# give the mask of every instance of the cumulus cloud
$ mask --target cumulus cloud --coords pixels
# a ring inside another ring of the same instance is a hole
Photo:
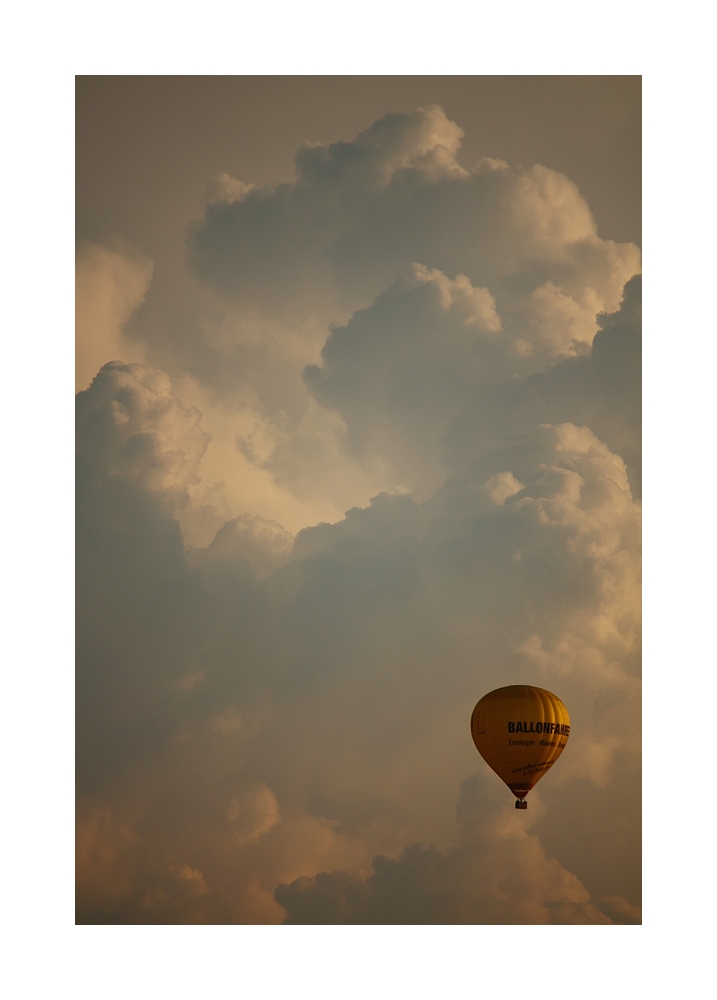
[[[560,689],[571,709],[576,734],[561,766],[564,780],[606,781],[616,753],[633,754],[636,689],[638,513],[622,462],[585,427],[541,425],[524,439],[477,457],[462,478],[452,478],[426,502],[400,492],[378,495],[367,508],[354,508],[341,522],[304,529],[292,544],[280,527],[249,516],[228,521],[205,550],[185,552],[176,515],[204,443],[196,417],[172,400],[167,380],[138,366],[107,366],[78,402],[81,469],[78,492],[80,539],[77,600],[84,613],[78,647],[81,785],[99,811],[118,810],[119,827],[89,853],[106,858],[110,873],[99,911],[94,901],[86,913],[114,911],[127,921],[278,919],[294,897],[271,895],[278,882],[311,875],[310,864],[331,857],[364,865],[377,849],[399,855],[397,874],[435,867],[455,898],[453,880],[469,855],[466,847],[402,850],[411,834],[450,842],[453,830],[448,789],[476,769],[464,725],[478,689],[529,679]],[[545,869],[545,881],[513,911],[499,906],[488,885],[460,903],[460,920],[591,921],[601,920],[576,878],[545,858],[539,842],[518,840],[503,845],[507,858],[525,850],[523,869]],[[442,891],[416,905],[426,918],[457,919],[455,910],[441,910]],[[594,718],[591,709],[596,695],[617,701]],[[203,874],[180,879],[177,864]],[[371,902],[370,919],[382,919]]]
[[[642,913],[641,908],[629,903],[624,897],[618,896],[603,897],[600,901],[602,910],[612,916],[615,923],[630,924],[642,924]]]
[[[192,264],[221,304],[196,336],[221,360],[221,379],[213,381],[211,366],[174,377],[148,365],[110,360],[77,397],[78,920],[113,922],[389,922],[605,923],[639,921],[634,886],[598,848],[619,789],[625,869],[636,870],[633,803],[639,790],[639,288],[637,249],[599,239],[586,204],[570,180],[543,167],[516,168],[488,159],[467,170],[457,162],[462,131],[435,106],[388,116],[350,142],[300,149],[295,182],[264,190],[222,175],[208,193],[204,220],[189,234]],[[467,729],[471,708],[486,690],[509,683],[535,683],[556,691],[568,705],[573,725],[569,748],[523,815],[476,755]],[[565,860],[570,844],[592,844],[594,851]],[[613,803],[609,809],[575,807],[577,802]]]
[[[494,386],[485,386],[460,410],[457,406],[442,440],[444,462],[450,470],[462,470],[477,449],[493,441],[528,432],[537,423],[560,423],[567,420],[588,427],[626,462],[632,490],[639,496],[641,489],[641,278],[637,276],[625,285],[623,302],[616,312],[597,316],[597,331],[587,355],[567,358],[525,378],[513,379]]]
[[[339,413],[345,425],[345,439],[350,452],[366,463],[380,456],[409,487],[420,490],[438,486],[448,469],[460,472],[478,447],[493,444],[513,433],[526,433],[539,422],[558,422],[583,416],[626,450],[635,468],[639,451],[639,326],[632,300],[615,315],[590,318],[584,339],[575,338],[572,308],[563,334],[563,296],[553,292],[524,307],[519,324],[503,326],[490,291],[474,288],[464,276],[454,280],[418,265],[367,308],[356,313],[346,326],[332,330],[322,351],[322,364],[307,367],[303,377],[316,399]],[[556,313],[549,320],[546,313],[557,300]],[[542,335],[544,324],[551,330],[551,340]],[[592,346],[599,322],[603,328]]]
[[[247,560],[258,577],[263,577],[287,560],[293,544],[293,536],[274,521],[268,521],[256,516],[243,515],[225,522],[217,532],[207,550],[206,556],[208,561],[215,564],[225,560],[232,564],[237,560]]]
[[[425,657],[416,646],[438,641],[433,657],[451,659],[451,682],[469,698],[476,661],[486,689],[530,676],[547,688],[560,687],[573,709],[585,713],[564,771],[600,780],[618,751],[637,752],[638,738],[635,716],[639,694],[639,633],[640,511],[631,494],[624,464],[585,427],[540,425],[528,437],[476,458],[463,477],[451,479],[422,505],[409,496],[378,496],[367,509],[350,510],[342,524],[306,529],[296,539],[293,564],[284,572],[295,573],[299,557],[312,576],[329,574],[334,586],[326,609],[335,609],[342,596],[343,638],[358,648],[360,657],[374,664],[384,661],[385,674],[401,676]],[[447,697],[443,673],[435,675],[431,696],[434,707]],[[615,702],[594,720],[591,705],[598,694]],[[327,650],[324,628],[317,629],[316,646]],[[394,653],[401,647],[410,664],[401,666]],[[340,649],[344,666],[353,661],[352,651]],[[361,634],[368,624],[375,641]]]
[[[417,843],[405,848],[397,858],[374,856],[371,875],[337,870],[299,879],[279,886],[274,894],[287,913],[286,923],[405,924],[607,924],[613,922],[604,911],[592,903],[584,885],[554,859],[547,857],[539,840],[514,813],[506,816],[494,807],[485,809],[485,792],[476,778],[464,782],[457,808],[461,821],[462,844],[446,849]],[[634,911],[623,899],[621,906],[610,900],[613,912],[624,916]]]
[[[145,360],[143,347],[139,342],[131,340],[124,335],[124,326],[144,300],[152,279],[153,261],[129,245],[119,243],[112,246],[97,244],[83,244],[79,249],[76,262],[76,391],[85,389],[101,366],[110,361],[140,362]]]
[[[210,438],[199,427],[200,413],[195,409],[187,409],[172,395],[170,380],[165,373],[139,365],[110,362],[102,367],[89,388],[77,396],[78,459],[86,469],[111,478],[117,476],[162,495],[179,495],[196,479],[196,470]]]
[[[587,329],[579,309],[594,313],[617,309],[623,285],[639,268],[637,247],[599,239],[589,208],[569,178],[544,167],[516,168],[486,157],[468,171],[456,160],[463,131],[435,104],[408,114],[389,114],[349,142],[305,146],[296,154],[296,181],[273,188],[246,189],[225,176],[191,237],[191,257],[198,274],[222,296],[241,303],[249,311],[282,317],[289,311],[293,320],[363,307],[400,276],[405,265],[415,260],[452,277],[465,274],[474,286],[488,287],[499,300],[514,293],[520,302],[537,291],[547,308],[571,314],[576,331]]]
[[[146,852],[138,850],[140,838],[123,823],[115,819],[107,807],[98,807],[88,803],[78,812],[76,847],[76,881],[77,907],[84,923],[116,923],[139,922],[149,924],[188,923],[231,923],[231,904],[225,893],[208,885],[201,871],[186,864],[152,863]]]
[[[190,231],[190,258],[197,275],[221,302],[203,328],[203,345],[217,360],[203,363],[201,378],[224,394],[240,388],[245,400],[251,398],[253,428],[245,455],[289,491],[331,498],[338,511],[347,508],[344,482],[350,479],[361,503],[377,491],[404,486],[427,496],[457,459],[469,460],[463,438],[492,430],[525,433],[539,421],[589,423],[561,404],[566,393],[582,395],[571,372],[549,378],[553,366],[587,359],[604,315],[619,310],[625,283],[639,271],[638,248],[601,239],[584,198],[569,179],[543,166],[515,167],[486,157],[467,170],[457,161],[463,131],[434,104],[409,114],[389,114],[349,142],[305,146],[297,153],[295,181],[272,188],[252,187],[224,175],[216,182],[202,220]],[[618,441],[623,413],[610,418],[609,388],[596,384],[588,399]],[[607,364],[584,366],[580,371],[616,385],[619,360],[612,349]],[[637,457],[633,442],[620,442],[632,467]],[[526,412],[554,401],[556,413]],[[334,412],[342,421],[330,423],[325,413]]]

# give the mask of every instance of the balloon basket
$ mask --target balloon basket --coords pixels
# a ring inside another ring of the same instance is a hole
[[[528,805],[524,799],[518,799],[515,803],[515,809],[527,809]]]

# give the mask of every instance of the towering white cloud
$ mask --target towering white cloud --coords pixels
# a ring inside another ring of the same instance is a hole
[[[251,311],[297,321],[309,316],[332,318],[332,312],[364,306],[399,277],[405,265],[415,261],[452,277],[465,274],[475,286],[488,287],[497,298],[541,298],[550,310],[574,311],[580,328],[579,311],[612,311],[618,306],[623,285],[639,268],[638,248],[599,238],[589,209],[573,182],[546,167],[513,168],[501,161],[484,158],[468,171],[456,160],[463,132],[434,104],[410,114],[389,114],[349,142],[305,146],[296,155],[296,181],[268,189],[245,187],[225,176],[207,206],[204,221],[194,228],[190,247],[196,271],[222,295]],[[565,300],[553,301],[561,292]]]
[[[600,239],[585,199],[569,179],[543,166],[515,167],[486,157],[467,170],[458,161],[462,130],[435,105],[411,114],[389,114],[349,142],[303,147],[296,155],[296,180],[273,188],[250,186],[225,176],[215,186],[202,219],[190,232],[190,258],[196,273],[221,302],[203,328],[200,379],[222,394],[237,392],[252,405],[251,456],[285,488],[307,498],[313,493],[345,510],[346,490],[340,485],[351,479],[358,503],[380,490],[404,486],[426,496],[440,481],[461,448],[461,427],[480,411],[472,436],[497,423],[501,435],[518,409],[522,433],[538,422],[574,420],[569,408],[550,414],[533,384],[517,389],[531,375],[547,375],[555,363],[588,358],[603,315],[618,310],[626,282],[639,271],[638,247]],[[524,413],[537,396],[543,413]],[[329,422],[328,411],[340,415],[347,428]]]

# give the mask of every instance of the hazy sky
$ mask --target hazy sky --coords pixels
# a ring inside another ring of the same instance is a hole
[[[640,921],[640,78],[83,78],[77,89],[78,921],[108,923],[634,923]],[[533,683],[555,691],[569,707],[570,745],[523,812],[474,750],[468,727],[473,704],[489,689],[509,683]]]

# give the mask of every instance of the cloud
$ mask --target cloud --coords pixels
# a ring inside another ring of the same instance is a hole
[[[278,884],[313,876],[330,859],[350,872],[382,853],[400,860],[378,864],[375,881],[416,879],[417,912],[433,920],[458,905],[462,920],[599,921],[578,879],[546,859],[539,841],[509,836],[500,849],[523,871],[542,871],[522,910],[499,905],[485,886],[483,862],[475,859],[476,895],[454,900],[457,872],[474,857],[466,846],[402,849],[407,843],[456,840],[449,790],[476,770],[465,722],[480,691],[525,678],[558,689],[571,708],[576,733],[553,782],[608,781],[616,755],[636,753],[639,515],[622,462],[585,427],[539,425],[527,436],[476,456],[462,477],[452,477],[425,502],[403,492],[380,494],[365,508],[352,508],[341,522],[307,528],[292,541],[279,526],[248,515],[227,521],[207,548],[186,551],[177,520],[192,506],[187,492],[206,444],[198,416],[174,400],[167,377],[139,366],[107,365],[78,401],[78,685],[78,784],[98,815],[116,818],[96,825],[90,857],[106,859],[107,876],[81,906],[82,919],[137,921],[278,920],[298,902],[272,894]],[[606,701],[598,717],[592,711],[596,696]],[[435,877],[449,888],[432,896]],[[202,874],[184,879],[178,865]]]
[[[598,923],[635,921],[639,777],[640,555],[639,452],[639,285],[637,249],[600,240],[586,204],[570,180],[543,167],[516,168],[488,159],[469,170],[457,163],[461,130],[434,106],[379,120],[352,142],[301,148],[294,183],[264,190],[223,175],[210,190],[203,220],[190,233],[191,260],[215,299],[195,341],[216,363],[170,376],[153,366],[110,359],[77,397],[77,599],[78,919],[82,922],[400,922]],[[508,683],[535,683],[556,691],[568,705],[573,726],[569,747],[523,815],[474,752],[467,729],[471,708],[486,690]],[[620,865],[598,843],[607,828],[620,848]],[[124,300],[139,302],[140,265]],[[604,826],[601,809],[625,824]]]
[[[99,244],[84,244],[79,248],[76,264],[76,391],[85,390],[101,366],[110,361],[141,362],[145,360],[145,353],[141,343],[129,340],[124,334],[125,325],[144,300],[152,279],[153,261],[126,243],[109,246]]]
[[[601,907],[603,911],[612,916],[614,922],[624,924],[642,924],[642,913],[641,908],[629,903],[627,900],[620,896],[610,896],[601,898]]]
[[[196,480],[196,470],[209,442],[209,436],[199,428],[200,413],[195,409],[188,409],[172,396],[170,380],[165,373],[139,365],[110,362],[102,367],[89,388],[77,396],[78,458],[85,469],[109,477],[119,476],[156,494],[179,496]]]
[[[576,339],[574,302],[564,315],[566,297],[552,289],[546,295],[533,293],[521,308],[520,322],[503,324],[489,290],[473,287],[465,276],[452,281],[440,272],[416,266],[365,310],[358,311],[345,326],[332,330],[322,351],[322,364],[306,367],[303,378],[318,402],[339,412],[344,424],[348,451],[366,464],[380,456],[407,486],[421,491],[438,486],[448,469],[460,472],[478,447],[495,444],[510,434],[526,433],[538,422],[589,422],[626,449],[634,466],[639,454],[639,328],[631,291],[624,310],[599,319],[603,329],[591,344],[599,323],[590,316],[583,339]],[[545,326],[552,332],[548,340],[543,333]]]
[[[472,399],[489,403],[503,382],[506,396],[528,375],[542,373],[557,361],[588,355],[600,314],[618,309],[625,283],[639,270],[639,249],[599,238],[586,201],[571,180],[543,166],[517,167],[486,157],[468,170],[458,162],[462,130],[435,104],[408,114],[389,114],[346,143],[304,145],[297,151],[295,180],[275,187],[256,187],[223,173],[211,187],[203,219],[189,228],[189,262],[213,300],[193,338],[192,376],[211,393],[242,412],[242,477],[256,479],[255,494],[283,491],[256,513],[275,519],[282,510],[293,525],[311,509],[322,519],[336,520],[347,507],[383,490],[405,486],[425,496],[441,482],[445,457],[434,448],[444,418],[459,420]],[[195,388],[185,399],[205,412],[216,442],[209,449],[214,464],[238,468],[230,489],[236,494],[240,463],[223,444],[211,413],[216,401]],[[302,500],[303,510],[289,511],[288,493]],[[458,429],[449,440],[455,456],[461,445]],[[420,392],[426,395],[425,412],[414,404]],[[425,436],[423,460],[413,444]],[[569,412],[542,422],[574,420]],[[347,373],[350,358],[364,369]],[[298,377],[307,365],[307,383]]]
[[[485,386],[461,410],[457,407],[442,441],[442,457],[448,469],[460,471],[478,448],[513,435],[526,433],[537,423],[560,423],[566,421],[588,426],[627,464],[632,490],[639,496],[641,488],[641,277],[637,276],[625,285],[624,300],[617,312],[597,316],[597,330],[589,354],[565,359],[527,377],[510,380],[495,386]]]
[[[232,923],[232,906],[225,893],[208,885],[201,871],[186,864],[149,864],[149,859],[136,849],[140,839],[120,823],[116,822],[107,808],[89,808],[78,816],[76,875],[77,906],[83,923],[142,923],[146,924],[205,923]]]
[[[263,577],[286,561],[293,544],[293,536],[274,521],[268,521],[256,516],[243,515],[225,522],[215,535],[206,553],[207,562],[214,565],[221,561],[234,563],[238,560],[246,560],[258,577]]]
[[[478,779],[464,781],[458,806],[462,821],[462,843],[457,847],[442,849],[417,843],[405,848],[397,858],[374,856],[371,874],[334,870],[278,886],[274,896],[287,912],[286,923],[334,924],[607,924],[613,921],[590,901],[589,893],[576,877],[546,856],[538,838],[527,830],[522,818],[514,813],[506,818],[496,807],[485,809],[485,794]],[[615,913],[635,912],[624,900],[623,908],[613,905]]]
[[[406,264],[416,261],[450,276],[465,275],[475,287],[488,287],[498,300],[522,287],[521,299],[542,288],[544,300],[563,292],[566,310],[611,311],[618,307],[623,284],[639,269],[637,248],[599,239],[588,207],[573,182],[544,166],[512,168],[502,161],[484,158],[468,171],[456,160],[463,132],[436,104],[405,114],[388,114],[349,142],[303,146],[296,155],[296,181],[273,188],[248,188],[224,175],[206,209],[204,220],[191,231],[190,254],[198,275],[220,294],[251,312],[296,320],[364,307],[398,278]]]
[[[168,703],[164,687],[171,677],[192,673],[192,649],[199,640],[197,611],[191,606],[201,592],[187,570],[181,533],[174,514],[188,505],[188,491],[208,439],[199,426],[199,414],[185,408],[172,396],[166,374],[140,366],[111,362],[102,368],[88,389],[76,396],[76,511],[78,630],[77,651],[78,761],[80,780],[90,794],[126,765],[127,725],[132,729],[130,756],[160,742],[175,720],[162,714]]]
[[[189,261],[213,300],[196,333],[192,376],[203,388],[182,389],[183,399],[201,408],[214,437],[207,460],[236,472],[227,488],[234,500],[242,480],[255,481],[256,513],[295,529],[316,519],[337,520],[352,503],[364,504],[379,491],[405,487],[426,498],[449,472],[462,472],[474,440],[488,434],[525,433],[538,422],[600,425],[639,483],[635,437],[623,442],[624,412],[612,413],[602,382],[617,386],[618,352],[611,351],[587,397],[595,412],[580,413],[582,388],[566,364],[587,359],[602,316],[619,309],[625,283],[639,271],[638,247],[600,239],[585,201],[571,180],[542,166],[516,167],[486,157],[468,170],[458,162],[462,130],[436,105],[407,114],[388,114],[349,142],[304,146],[297,152],[295,180],[275,187],[251,186],[224,173],[212,187],[202,220],[189,228]],[[225,402],[220,419],[236,428],[230,441],[220,443],[217,398]],[[550,378],[552,368],[566,362],[562,377]]]
[[[543,687],[560,687],[571,706],[585,713],[571,746],[570,771],[599,781],[619,750],[638,751],[635,717],[639,696],[639,638],[640,508],[631,495],[624,464],[586,428],[564,425],[539,425],[528,437],[476,458],[464,476],[452,478],[424,504],[402,495],[375,497],[369,508],[351,510],[340,524],[306,529],[297,536],[292,564],[281,572],[302,580],[294,601],[301,601],[304,591],[324,596],[325,624],[306,608],[306,619],[316,637],[305,657],[315,671],[324,656],[339,658],[346,670],[355,658],[378,665],[401,686],[424,657],[434,643],[430,656],[451,662],[451,681],[469,700],[475,660],[469,650],[480,651],[481,683],[487,688],[533,676]],[[445,678],[438,672],[430,695],[434,709],[446,698]],[[340,614],[342,644],[338,649],[327,642],[327,633]],[[594,720],[590,705],[598,694],[615,703]],[[408,663],[395,658],[399,647]],[[305,632],[297,619],[297,634]]]

